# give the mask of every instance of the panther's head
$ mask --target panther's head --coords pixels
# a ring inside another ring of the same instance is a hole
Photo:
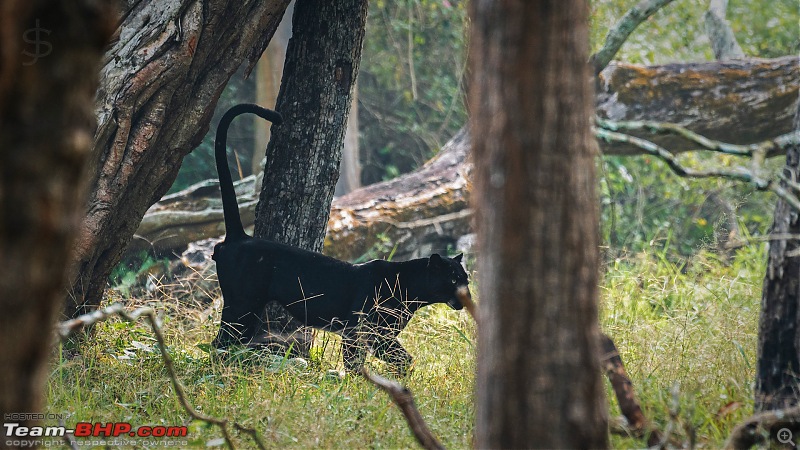
[[[433,294],[430,300],[435,303],[446,303],[455,310],[461,310],[464,306],[459,299],[459,290],[466,291],[466,295],[470,296],[468,285],[468,276],[461,263],[463,257],[462,253],[452,258],[442,257],[437,254],[432,254],[428,260],[428,275],[429,287]]]

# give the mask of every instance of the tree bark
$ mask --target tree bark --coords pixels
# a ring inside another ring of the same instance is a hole
[[[70,251],[85,202],[85,167],[95,123],[92,102],[98,81],[97,73],[103,49],[114,29],[118,17],[111,2],[78,1],[60,2],[7,0],[0,9],[0,119],[0,268],[0,411],[3,422],[31,426],[39,422],[31,418],[9,419],[8,414],[41,412],[44,398],[43,388],[51,349],[53,324],[62,308],[63,292]],[[9,437],[3,437],[0,447],[6,448]]]
[[[359,66],[367,12],[367,0],[353,0],[334,2],[322,0],[298,0],[294,10],[292,36],[289,42],[282,80],[276,108],[287,120],[281,125],[272,127],[272,137],[266,151],[266,165],[261,193],[256,211],[255,236],[312,250],[321,250],[335,184],[338,178],[343,140],[353,89]]]
[[[470,109],[475,167],[475,205],[478,235],[481,324],[479,331],[476,428],[476,448],[604,448],[608,446],[605,405],[600,375],[597,307],[598,261],[598,212],[594,172],[596,145],[591,134],[591,91],[588,58],[588,3],[582,0],[521,2],[478,0],[472,2]]]
[[[242,62],[247,59],[251,66],[263,51],[279,22],[288,0],[259,1],[249,0],[238,2],[182,0],[169,2],[136,2],[124,17],[116,39],[106,56],[97,97],[98,128],[90,160],[91,188],[88,207],[76,244],[76,263],[65,313],[71,317],[95,308],[100,302],[110,271],[115,266],[147,209],[166,192],[174,180],[183,157],[199,144],[206,131],[221,90]]]
[[[758,358],[756,378],[755,401],[755,411],[779,409],[797,405],[800,397],[797,380],[800,375],[800,305],[800,259],[796,256],[800,248],[800,243],[796,240],[776,240],[770,242],[766,273],[762,293],[762,300],[759,327]],[[770,234],[800,234],[800,214],[784,201],[779,199],[776,205],[774,220]],[[794,146],[787,151],[784,173],[788,179],[796,183],[800,181],[800,146]],[[800,130],[800,104],[795,117],[795,126]]]

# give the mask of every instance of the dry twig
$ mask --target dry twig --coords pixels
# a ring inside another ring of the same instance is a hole
[[[480,326],[479,313],[476,305],[473,301],[469,292],[468,288],[459,288],[456,293],[458,298],[461,303],[472,317],[476,324],[476,326]]]
[[[651,122],[615,122],[598,119],[598,128],[594,128],[595,136],[608,142],[627,143],[663,160],[673,172],[682,177],[693,178],[726,178],[751,184],[758,190],[770,190],[800,212],[800,200],[778,180],[764,179],[762,165],[766,154],[789,145],[796,145],[800,143],[800,131],[789,133],[772,140],[746,146],[742,146],[713,141],[674,124]],[[719,168],[703,169],[695,169],[682,165],[674,154],[662,147],[646,139],[614,131],[620,129],[628,131],[637,130],[655,132],[667,132],[674,133],[706,149],[751,158],[751,168],[739,167],[728,169]]]
[[[400,409],[403,413],[409,426],[417,440],[423,448],[431,450],[444,450],[444,448],[432,433],[424,420],[414,402],[412,393],[406,388],[398,383],[375,374],[370,373],[366,367],[362,367],[360,374],[368,380],[389,394],[393,401]]]
[[[83,328],[108,319],[117,316],[129,322],[135,322],[142,317],[148,322],[155,336],[161,356],[179,402],[186,412],[194,419],[218,426],[221,430],[225,441],[228,446],[232,450],[236,448],[234,444],[228,428],[229,421],[197,412],[188,401],[184,388],[178,379],[173,362],[166,350],[166,344],[161,328],[158,323],[155,312],[152,308],[144,307],[128,312],[118,302],[109,306],[61,323],[57,326],[57,332],[61,339],[65,339],[74,332]],[[234,422],[233,424],[235,428],[250,435],[260,449],[265,449],[263,443],[254,429],[248,428]]]

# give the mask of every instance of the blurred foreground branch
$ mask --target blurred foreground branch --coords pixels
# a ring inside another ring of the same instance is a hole
[[[155,336],[165,366],[180,404],[193,419],[202,421],[217,426],[221,429],[225,442],[231,450],[236,448],[233,442],[228,426],[230,422],[226,419],[220,419],[197,412],[188,401],[184,388],[178,379],[173,362],[166,350],[165,340],[154,310],[148,307],[144,307],[128,312],[120,303],[115,303],[109,306],[61,323],[57,327],[57,332],[60,338],[64,340],[76,331],[99,322],[105,321],[113,317],[118,316],[129,322],[136,322],[143,317],[149,324]],[[260,450],[265,450],[265,445],[255,430],[234,422],[233,426],[238,430],[251,436]]]
[[[414,402],[413,395],[407,388],[396,382],[372,373],[363,366],[360,372],[362,376],[389,394],[393,401],[402,411],[411,430],[422,447],[429,450],[444,450],[444,448],[427,426]]]
[[[754,445],[766,442],[773,438],[777,438],[779,442],[785,445],[791,443],[791,446],[796,447],[790,435],[789,439],[784,442],[780,436],[778,436],[778,431],[785,428],[792,432],[797,433],[800,428],[800,406],[795,406],[781,410],[771,410],[762,412],[755,414],[738,425],[734,428],[724,446],[725,449],[745,450],[750,448]]]

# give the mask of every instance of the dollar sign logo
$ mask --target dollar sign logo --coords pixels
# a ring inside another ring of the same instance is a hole
[[[23,62],[23,65],[29,66],[35,64],[39,59],[48,55],[52,52],[52,47],[51,43],[41,38],[41,32],[49,35],[51,31],[40,27],[40,22],[37,18],[35,28],[28,29],[23,34],[23,40],[27,43],[35,45],[35,52],[31,53],[26,50],[22,50],[22,54],[34,58],[27,62]],[[32,32],[33,38],[28,37]],[[42,48],[46,46],[46,50]]]

